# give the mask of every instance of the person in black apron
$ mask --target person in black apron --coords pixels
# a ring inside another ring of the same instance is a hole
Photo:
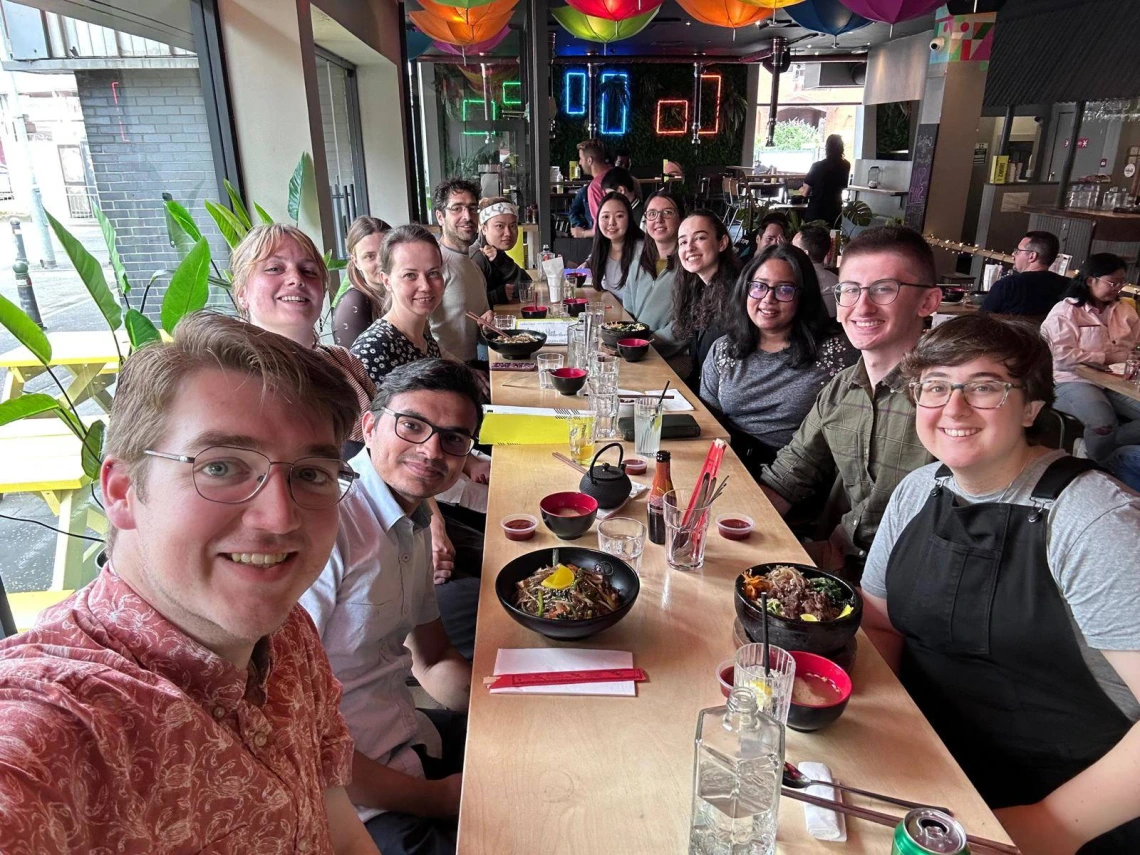
[[[1135,703],[1140,680],[1140,649],[1103,653],[1114,679],[1094,674],[1088,662],[1102,653],[1082,649],[1098,595],[1118,600],[1140,597],[1134,559],[1116,569],[1088,566],[1089,535],[1101,533],[1105,560],[1140,549],[1140,498],[1084,460],[1029,445],[1025,432],[1052,392],[1048,349],[1032,327],[985,316],[956,318],[927,334],[903,363],[917,405],[917,432],[925,447],[943,463],[916,470],[898,486],[871,551],[864,577],[866,630],[960,765],[1026,855],[1140,853],[1140,730],[1127,740],[1140,709]],[[1079,532],[1087,541],[1076,550],[1061,547]],[[1107,692],[1129,687],[1132,696],[1121,702]],[[1057,580],[1068,579],[1072,603],[1066,600]],[[1082,780],[1068,783],[1098,763]]]

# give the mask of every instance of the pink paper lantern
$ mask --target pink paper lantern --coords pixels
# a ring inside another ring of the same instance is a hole
[[[894,24],[930,13],[943,4],[946,0],[839,0],[843,5],[857,14],[874,21]]]

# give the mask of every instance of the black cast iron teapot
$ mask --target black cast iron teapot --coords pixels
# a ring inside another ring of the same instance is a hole
[[[604,446],[595,454],[587,474],[580,480],[579,491],[596,499],[601,509],[610,509],[618,507],[628,498],[632,489],[632,481],[625,472],[624,452],[620,442],[613,442]],[[599,463],[599,459],[609,448],[617,448],[619,455],[618,463],[615,467],[608,462]]]

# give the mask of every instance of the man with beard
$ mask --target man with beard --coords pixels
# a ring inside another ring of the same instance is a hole
[[[450,179],[437,186],[433,193],[433,206],[437,223],[443,231],[440,241],[445,288],[442,302],[431,317],[431,332],[444,352],[468,363],[478,359],[477,325],[465,315],[469,312],[481,316],[490,324],[494,319],[488,303],[485,277],[468,253],[478,235],[478,187],[472,182],[462,179]]]
[[[341,709],[355,742],[352,780],[347,792],[377,846],[386,854],[454,853],[471,668],[445,634],[434,583],[427,499],[450,487],[460,474],[482,420],[479,386],[470,368],[440,359],[424,359],[399,367],[385,376],[362,424],[367,448],[350,462],[360,476],[357,490],[342,503],[339,535],[327,566],[300,602],[314,619],[335,674],[344,687]],[[447,709],[418,711],[405,681],[413,674],[423,688]],[[478,579],[451,581],[444,589],[468,581],[477,600]]]

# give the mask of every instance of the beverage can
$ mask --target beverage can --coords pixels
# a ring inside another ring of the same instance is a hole
[[[946,813],[930,808],[922,808],[909,811],[895,829],[891,855],[968,855],[969,850],[964,829],[958,822]]]

